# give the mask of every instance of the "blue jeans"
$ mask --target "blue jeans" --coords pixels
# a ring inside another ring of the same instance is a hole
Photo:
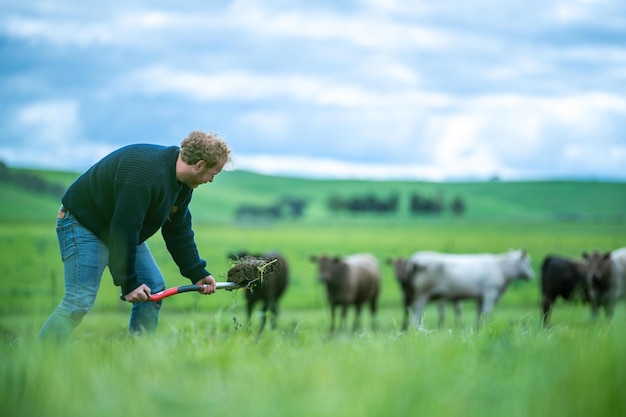
[[[61,255],[64,265],[65,294],[61,302],[46,321],[39,333],[39,339],[53,339],[59,342],[67,340],[72,332],[80,323],[89,310],[93,307],[104,270],[108,263],[109,248],[95,235],[79,223],[71,213],[67,212],[57,219],[57,234]],[[136,270],[140,283],[148,285],[154,293],[165,289],[165,281],[145,241],[137,247]],[[129,328],[130,333],[152,332],[156,330],[161,302],[149,302],[133,303],[130,319]]]

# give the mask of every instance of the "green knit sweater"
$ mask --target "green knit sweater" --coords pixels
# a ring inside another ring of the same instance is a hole
[[[124,296],[139,286],[142,281],[135,273],[136,250],[138,245],[153,235],[160,229],[168,250],[183,275],[194,283],[208,275],[205,261],[199,257],[191,224],[191,215],[188,209],[193,190],[187,186],[177,181],[175,167],[180,148],[145,144],[135,144],[118,149],[99,161],[78,178],[68,189],[62,199],[62,203],[78,221],[102,240],[109,248],[109,269],[116,285],[121,287]]]

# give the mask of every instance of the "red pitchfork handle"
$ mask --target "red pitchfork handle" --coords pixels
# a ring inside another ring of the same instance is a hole
[[[174,295],[186,292],[200,292],[207,284],[198,285],[192,284],[190,285],[185,285],[169,288],[156,293],[151,294],[148,298],[147,301],[155,302]],[[216,282],[216,289],[225,289],[229,290],[241,288],[239,284],[231,282]],[[120,300],[125,301],[124,295],[120,295]]]
[[[208,285],[206,284],[198,285],[192,284],[190,285],[186,285],[169,288],[159,292],[150,295],[147,301],[151,301],[154,302],[172,296],[176,294],[187,292],[198,292]],[[231,282],[216,282],[216,289],[231,289],[241,288],[241,286],[235,283]]]

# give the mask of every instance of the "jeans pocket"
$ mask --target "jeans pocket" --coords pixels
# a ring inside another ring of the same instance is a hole
[[[74,236],[74,223],[66,216],[65,218],[59,219],[57,221],[56,231],[60,250],[61,257],[63,261],[76,254],[76,248]]]

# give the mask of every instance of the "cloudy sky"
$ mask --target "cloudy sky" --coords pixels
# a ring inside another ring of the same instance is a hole
[[[81,171],[118,146],[142,141],[176,146],[192,130],[214,131],[224,136],[233,149],[233,168],[272,174],[310,177],[393,178],[426,180],[580,178],[626,180],[626,2],[622,0],[453,0],[419,1],[390,0],[242,1],[100,1],[0,0],[0,160],[10,165]]]

